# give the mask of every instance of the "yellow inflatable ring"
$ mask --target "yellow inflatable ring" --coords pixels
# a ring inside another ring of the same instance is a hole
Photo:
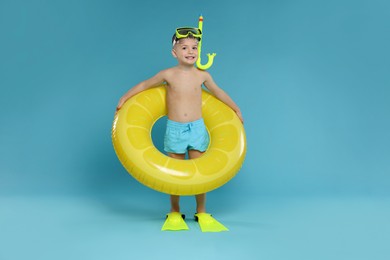
[[[246,138],[243,126],[239,119],[233,110],[204,90],[202,96],[202,111],[204,120],[210,136],[210,143],[208,149],[200,158],[188,160],[173,159],[162,153],[154,146],[151,136],[152,128],[157,120],[166,115],[166,90],[163,85],[142,92],[128,100],[118,112],[115,117],[112,129],[112,139],[114,148],[119,159],[128,172],[141,183],[151,188],[164,193],[176,195],[192,195],[204,193],[220,187],[236,175],[243,163],[246,151]]]

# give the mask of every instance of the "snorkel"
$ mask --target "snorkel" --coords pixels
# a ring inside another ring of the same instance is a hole
[[[211,53],[213,54],[208,53],[207,56],[208,56],[208,60],[206,64],[204,65],[201,64],[201,49],[203,38],[204,37],[202,37],[198,44],[198,59],[196,63],[198,69],[205,70],[206,70],[212,66],[214,58],[216,55],[216,53]],[[200,14],[198,27],[203,33],[203,16],[201,15]]]

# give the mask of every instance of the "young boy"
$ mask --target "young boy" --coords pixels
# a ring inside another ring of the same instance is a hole
[[[165,82],[167,91],[166,101],[167,103],[167,115],[168,119],[166,133],[164,140],[164,149],[170,157],[178,159],[185,159],[185,154],[188,150],[188,155],[190,159],[198,158],[204,153],[208,146],[209,138],[202,117],[202,105],[201,94],[203,85],[217,98],[226,104],[234,110],[241,121],[244,122],[239,108],[231,98],[221,89],[216,84],[209,73],[198,69],[194,67],[198,57],[198,42],[201,36],[200,30],[196,28],[178,28],[172,38],[172,55],[178,60],[178,65],[161,71],[151,78],[139,83],[128,91],[120,100],[117,106],[118,111],[128,99],[140,92],[159,85]],[[206,213],[205,203],[206,199],[206,194],[196,194],[197,213]],[[170,195],[171,209],[171,213],[176,213],[180,212],[179,201],[180,197],[176,195]]]

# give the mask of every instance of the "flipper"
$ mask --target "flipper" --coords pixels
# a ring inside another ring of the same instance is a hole
[[[163,225],[161,231],[171,230],[174,231],[183,230],[187,230],[189,229],[187,225],[184,220],[185,216],[178,212],[170,212],[172,213],[168,213],[166,217],[166,220]]]
[[[201,227],[202,232],[213,232],[230,231],[225,226],[212,217],[212,215],[207,213],[196,213],[195,216],[195,220],[199,223],[200,229]]]

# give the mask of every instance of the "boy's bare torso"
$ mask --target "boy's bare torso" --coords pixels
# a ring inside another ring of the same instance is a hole
[[[168,119],[178,122],[189,122],[197,120],[202,117],[202,85],[205,80],[205,73],[195,68],[184,70],[176,67],[165,70],[165,79],[167,83],[167,103]]]

